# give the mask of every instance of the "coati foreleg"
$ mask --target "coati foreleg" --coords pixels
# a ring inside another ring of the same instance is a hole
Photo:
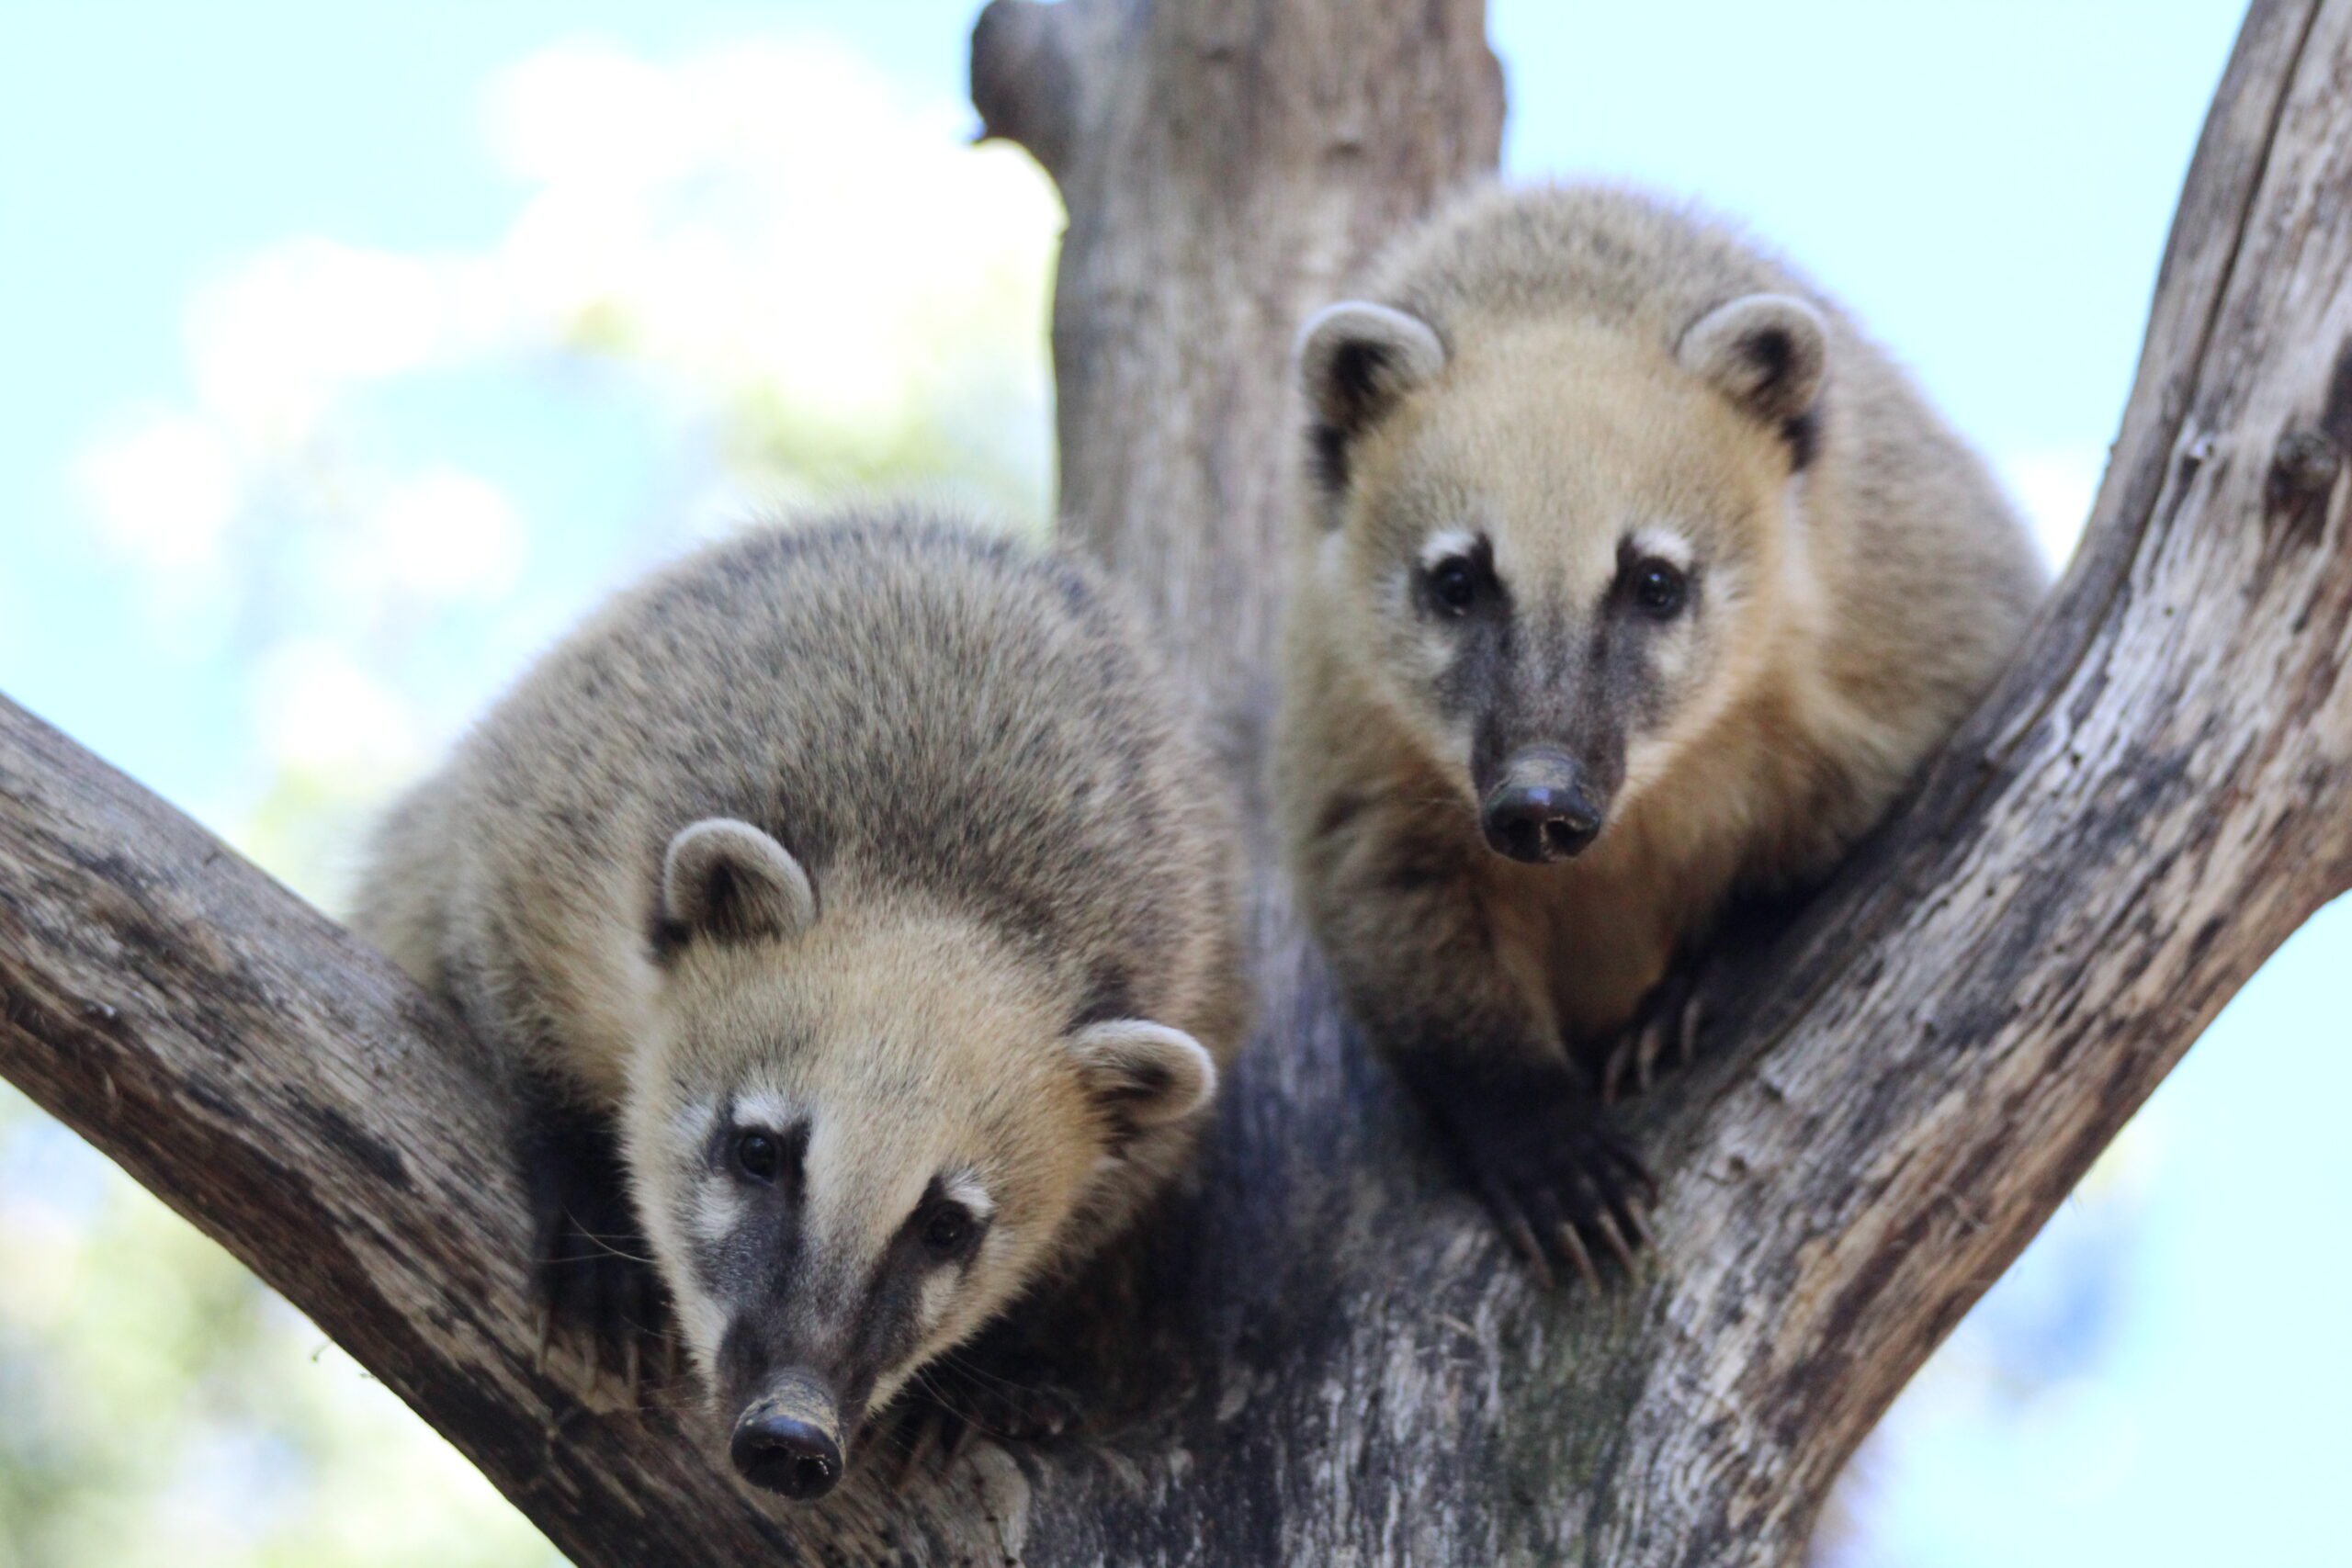
[[[1541,971],[1510,949],[1511,939],[1488,919],[1462,846],[1428,844],[1420,822],[1399,820],[1385,833],[1373,818],[1387,809],[1366,802],[1309,852],[1309,885],[1338,981],[1351,1013],[1430,1114],[1510,1240],[1548,1280],[1555,1261],[1599,1286],[1598,1258],[1612,1258],[1630,1272],[1636,1249],[1650,1238],[1643,1204],[1656,1199],[1655,1183],[1635,1154],[1609,1122],[1593,1084],[1547,1022],[1550,1013],[1520,977]]]
[[[665,1371],[675,1370],[674,1340],[668,1335],[668,1305],[628,1193],[617,1137],[609,1115],[589,1109],[540,1073],[525,1072],[518,1087],[517,1145],[532,1211],[534,1292],[541,1319],[542,1354],[560,1337],[575,1343],[592,1379],[601,1380],[611,1359],[633,1395],[640,1384],[649,1340]]]

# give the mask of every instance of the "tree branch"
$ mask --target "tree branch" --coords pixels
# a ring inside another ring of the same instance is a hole
[[[1765,972],[1732,980],[1751,997],[1739,1056],[1661,1113],[1679,1171],[1660,1224],[1678,1238],[1719,1235],[1661,1304],[1673,1322],[1743,1325],[1661,1346],[1627,1462],[1706,1482],[1725,1529],[1800,1540],[1838,1469],[1920,1362],[2014,1258],[2227,1000],[2286,937],[2352,880],[2352,694],[2338,683],[2352,640],[2352,568],[2335,454],[2352,427],[2352,220],[2339,196],[2352,177],[2352,9],[2315,3],[2254,6],[2196,156],[2164,265],[2143,361],[2083,548],[2037,637],[1901,818]],[[1742,1453],[1703,1440],[1676,1406],[1767,1415]],[[1615,1536],[1636,1540],[1645,1508]]]
[[[1871,1422],[2230,995],[2295,926],[2352,879],[2352,564],[2343,474],[2352,414],[2352,6],[2258,0],[2219,93],[2164,267],[2141,374],[2085,548],[2018,666],[1901,814],[1773,955],[1713,993],[1736,1046],[1642,1107],[1644,1138],[1666,1179],[1657,1263],[1637,1289],[1606,1301],[1537,1293],[1507,1258],[1396,1092],[1351,1042],[1273,879],[1260,889],[1263,1024],[1232,1080],[1198,1188],[1079,1292],[1036,1308],[1070,1323],[1092,1416],[1071,1439],[1015,1452],[984,1441],[899,1490],[869,1468],[823,1508],[772,1518],[742,1496],[669,1413],[592,1413],[536,1368],[524,1303],[525,1210],[466,1042],[385,964],[164,806],[21,712],[0,702],[0,1069],[257,1269],[457,1443],[577,1562],[1708,1563],[1793,1562],[1830,1482]],[[1476,0],[997,0],[975,35],[975,92],[992,132],[1019,137],[1055,171],[1071,214],[1055,313],[1066,528],[1153,594],[1194,668],[1236,716],[1238,762],[1255,764],[1298,417],[1282,385],[1290,331],[1381,235],[1494,158],[1501,97]]]

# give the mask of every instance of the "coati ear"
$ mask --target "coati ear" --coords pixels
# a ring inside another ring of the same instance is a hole
[[[802,866],[775,839],[751,824],[732,818],[716,818],[699,821],[680,831],[670,842],[664,858],[662,889],[664,921],[686,934],[732,942],[792,936],[812,924],[818,913],[813,887]]]
[[[1348,446],[1408,392],[1431,380],[1445,367],[1446,351],[1433,329],[1419,318],[1389,307],[1363,301],[1346,301],[1328,307],[1312,317],[1302,330],[1295,353],[1298,378],[1313,415],[1312,438],[1317,479],[1328,497],[1345,488]]]
[[[1779,424],[1795,449],[1800,468],[1810,457],[1812,416],[1826,375],[1827,336],[1824,320],[1812,305],[1792,296],[1765,293],[1747,296],[1715,309],[1686,330],[1677,354],[1683,366],[1708,380],[1758,419]]]
[[[1094,1023],[1076,1031],[1070,1038],[1071,1048],[1091,1093],[1134,1127],[1152,1127],[1175,1121],[1193,1113],[1215,1095],[1218,1072],[1207,1051],[1187,1032],[1146,1020],[1126,1019]]]

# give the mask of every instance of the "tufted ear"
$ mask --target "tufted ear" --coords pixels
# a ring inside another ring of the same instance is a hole
[[[1218,1074],[1209,1053],[1185,1032],[1148,1021],[1129,1019],[1100,1022],[1079,1029],[1070,1038],[1070,1046],[1091,1093],[1104,1105],[1135,1127],[1151,1127],[1176,1121],[1193,1113],[1214,1098]]]
[[[1731,301],[1702,317],[1685,332],[1677,353],[1679,361],[1759,420],[1780,425],[1796,450],[1799,468],[1809,457],[1813,413],[1826,376],[1827,332],[1819,312],[1806,301],[1788,295],[1757,294]]]
[[[664,859],[661,889],[664,919],[690,937],[732,942],[788,937],[810,926],[818,915],[813,887],[802,866],[775,839],[751,824],[729,818],[700,820],[679,832],[670,842]]]
[[[1328,307],[1310,319],[1302,331],[1295,352],[1296,373],[1313,415],[1312,437],[1317,480],[1328,496],[1345,488],[1348,445],[1391,409],[1405,394],[1434,378],[1445,367],[1446,353],[1434,330],[1419,319],[1396,309],[1363,301],[1346,301]]]

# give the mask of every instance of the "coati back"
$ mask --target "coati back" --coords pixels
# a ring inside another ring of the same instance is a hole
[[[539,1214],[541,1280],[559,1319],[629,1343],[663,1306],[652,1278],[627,1257],[643,1236],[743,1476],[795,1498],[829,1489],[863,1423],[938,1353],[967,1338],[1034,1282],[1101,1246],[1182,1166],[1245,1021],[1232,807],[1184,703],[1123,602],[1085,565],[922,516],[891,512],[757,530],[691,558],[616,600],[545,658],[385,823],[355,923],[460,1010],[518,1095],[521,1153]]]
[[[1521,1250],[1595,1277],[1595,1248],[1627,1261],[1643,1236],[1645,1172],[1601,1116],[1591,1073],[1629,1055],[1645,1076],[1656,1013],[1734,898],[1810,886],[1877,821],[2008,659],[2045,585],[2028,536],[1977,457],[1935,415],[1909,379],[1817,289],[1722,225],[1626,190],[1574,186],[1473,193],[1399,241],[1374,269],[1367,296],[1321,311],[1302,333],[1297,367],[1310,412],[1305,524],[1287,639],[1277,792],[1300,896],[1355,1016],[1436,1116]]]

